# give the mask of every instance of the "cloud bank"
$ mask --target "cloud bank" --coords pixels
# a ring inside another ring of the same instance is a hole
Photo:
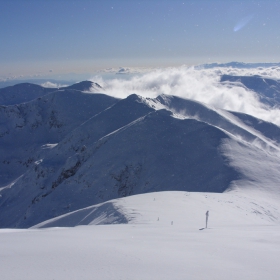
[[[104,81],[101,77],[93,77],[92,81],[96,82],[103,87],[103,93],[120,98],[124,98],[133,93],[146,97],[150,97],[154,98],[160,94],[175,95],[183,98],[190,99],[204,103],[215,108],[235,111],[245,113],[267,121],[272,122],[280,126],[280,110],[276,108],[270,108],[259,101],[257,94],[237,84],[220,84],[220,75],[224,74],[233,75],[258,75],[280,80],[280,69],[276,67],[266,68],[244,69],[223,68],[203,69],[196,69],[192,67],[181,66],[183,67],[160,69],[150,71],[144,74],[132,76],[130,79],[123,79],[119,76],[113,79]]]
[[[42,82],[41,86],[47,88],[55,88],[66,87],[69,85],[64,85],[57,83],[55,83],[48,81],[43,83]]]

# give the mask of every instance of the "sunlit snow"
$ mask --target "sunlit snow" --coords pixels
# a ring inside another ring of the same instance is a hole
[[[105,225],[107,213],[101,214],[99,220],[93,217],[92,224],[102,224],[76,227],[17,230],[1,229],[0,234],[1,278],[6,279],[98,279],[102,280],[117,279],[266,279],[278,279],[280,271],[278,263],[280,230],[279,222],[280,216],[279,197],[271,198],[253,192],[246,194],[241,192],[218,194],[208,193],[162,192],[134,196],[112,201],[119,212],[126,216],[128,223]],[[73,213],[73,218],[69,222],[77,220],[78,215],[81,225],[89,214],[89,210],[83,215]],[[62,218],[49,223],[50,227],[62,225],[68,219]],[[205,213],[208,209],[210,214],[207,229],[199,230],[205,227]]]

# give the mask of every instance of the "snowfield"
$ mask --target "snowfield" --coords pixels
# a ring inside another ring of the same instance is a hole
[[[278,263],[280,248],[280,205],[278,196],[271,197],[263,193],[249,191],[241,192],[236,190],[221,194],[211,193],[162,192],[137,195],[110,201],[112,212],[102,212],[105,203],[79,210],[45,222],[30,229],[0,229],[0,237],[1,279],[98,279],[102,280],[117,279],[251,279],[279,279],[280,268]],[[205,227],[205,213],[208,209],[210,214],[207,229],[199,230]],[[74,226],[73,221],[84,226],[70,227],[58,227],[61,226]]]

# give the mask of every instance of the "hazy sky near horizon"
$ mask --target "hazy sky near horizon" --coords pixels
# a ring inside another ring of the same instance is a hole
[[[280,21],[279,17],[280,7],[280,1],[272,0],[255,1],[251,0],[242,1],[234,0],[223,1],[219,0],[149,0],[101,0],[72,0],[0,0],[0,30],[1,34],[0,55],[0,77],[25,75],[36,76],[56,75],[66,73],[91,73],[101,69],[113,67],[158,67],[199,64],[203,63],[236,61],[249,62],[280,62]]]

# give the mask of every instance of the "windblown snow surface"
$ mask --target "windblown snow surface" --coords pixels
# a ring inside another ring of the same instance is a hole
[[[7,229],[0,229],[0,259],[1,279],[131,279],[278,279],[279,275],[280,227],[279,222],[280,216],[279,197],[268,197],[265,193],[232,191],[224,194],[211,193],[161,192],[138,195],[114,200],[101,204],[76,211],[42,223],[30,229],[21,230]],[[205,229],[205,213],[209,209],[208,229]]]

